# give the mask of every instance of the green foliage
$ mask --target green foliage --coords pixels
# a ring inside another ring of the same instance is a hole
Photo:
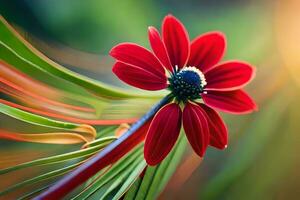
[[[0,59],[32,78],[61,91],[76,105],[87,105],[94,108],[97,116],[103,119],[122,119],[126,117],[138,117],[143,113],[155,102],[160,98],[163,93],[159,93],[155,96],[133,91],[128,91],[111,86],[98,81],[93,80],[71,71],[53,62],[40,53],[23,39],[1,18],[0,29]],[[40,193],[46,189],[57,180],[70,171],[81,164],[104,148],[113,141],[117,139],[115,135],[116,125],[108,126],[99,126],[95,127],[98,131],[96,136],[93,136],[94,132],[94,128],[90,126],[67,122],[38,115],[1,103],[0,104],[0,113],[21,121],[34,128],[40,126],[47,128],[51,131],[56,130],[60,130],[74,132],[87,132],[96,139],[84,145],[84,148],[67,152],[60,153],[56,155],[36,159],[5,168],[0,169],[0,176],[7,175],[12,175],[17,172],[29,170],[34,171],[35,168],[44,168],[34,177],[26,177],[25,180],[20,180],[16,183],[5,188],[0,191],[0,198],[4,197],[8,194],[16,192],[22,188],[35,188],[22,194],[18,199],[29,199]],[[68,196],[72,199],[120,199],[133,186],[140,180],[139,176],[147,165],[143,157],[143,144],[141,144],[122,158],[111,165],[98,172],[95,176],[91,178],[78,190]],[[186,141],[181,137],[176,146],[172,152],[163,163],[156,167],[149,167],[141,183],[144,185],[143,190],[134,192],[143,194],[147,189],[147,199],[156,196],[160,193],[172,174],[175,170],[184,151]],[[150,169],[154,170],[155,176],[151,178],[147,175]],[[161,175],[164,174],[164,178],[160,180]]]
[[[106,146],[111,142],[117,138],[108,137],[106,138],[102,138],[98,140],[97,139],[97,144],[87,148],[62,154],[39,159],[24,163],[15,166],[0,170],[0,175],[4,174],[18,170],[31,167],[43,165],[58,164],[56,163],[64,162],[76,159],[85,159],[93,155]]]
[[[37,74],[36,70],[47,73],[47,74],[75,84],[91,92],[96,95],[104,97],[115,98],[131,98],[144,97],[151,98],[151,96],[146,96],[136,92],[130,91],[126,91],[115,88],[111,86],[98,81],[93,80],[71,71],[59,65],[48,59],[19,37],[18,37],[16,33],[9,29],[7,25],[3,19],[1,19],[0,30],[0,39],[1,37],[0,45],[2,46],[1,59],[6,60],[11,63],[15,63],[12,59],[16,60],[20,60],[26,63],[31,67],[30,71]],[[16,68],[20,67],[20,65],[14,65]],[[10,53],[12,55],[7,55]]]
[[[96,116],[105,119],[117,118],[122,119],[139,116],[155,102],[161,98],[164,92],[153,93],[156,95],[146,93],[142,93],[135,91],[122,89],[94,80],[71,71],[50,60],[33,47],[8,25],[6,21],[1,16],[0,21],[0,59],[34,79],[46,84],[50,87],[54,88],[63,93],[65,97],[74,104],[87,105],[94,108]]]
[[[69,130],[72,130],[80,126],[77,124],[66,122],[59,121],[44,117],[27,112],[16,108],[11,107],[7,105],[0,103],[0,112],[4,114],[8,115],[19,120],[32,124],[42,126],[53,128]]]
[[[182,133],[175,147],[162,163],[154,167],[148,167],[143,178],[139,178],[130,189],[125,196],[125,200],[131,200],[148,199],[146,200],[156,199],[165,186],[169,180],[171,176],[175,171],[181,159],[183,154],[186,147],[186,139]]]

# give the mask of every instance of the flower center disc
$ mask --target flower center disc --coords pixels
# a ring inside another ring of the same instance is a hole
[[[201,98],[200,94],[203,92],[204,87],[206,84],[205,78],[202,72],[196,68],[194,67],[185,67],[178,72],[172,75],[172,76],[173,77],[169,78],[170,85],[169,83],[169,88],[178,101],[182,101],[193,100],[199,98]]]

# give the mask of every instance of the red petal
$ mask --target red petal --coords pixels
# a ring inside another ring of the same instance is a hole
[[[206,113],[208,117],[207,119],[209,127],[210,137],[210,145],[215,147],[219,149],[223,149],[226,148],[228,141],[228,133],[227,128],[225,124],[219,114],[214,110],[203,104],[199,104]]]
[[[244,91],[240,90],[235,90],[237,91],[225,91],[227,92],[221,91],[207,91],[208,93],[206,94],[202,93],[202,97],[205,103],[209,106],[220,110],[226,112],[234,114],[242,114],[249,113],[255,110],[257,110],[257,107],[255,103]]]
[[[183,24],[177,19],[173,16],[169,15],[165,17],[163,22],[162,27],[163,40],[166,46],[171,63],[173,67],[177,65],[180,69],[181,68],[186,65],[189,55],[190,48],[189,45],[189,39],[188,34]]]
[[[219,65],[208,71],[205,75],[206,81],[207,81],[206,90],[212,90],[225,91],[236,90],[241,88],[251,81],[255,74],[255,69],[249,65],[249,64],[237,61],[230,61],[232,62],[227,62]]]
[[[176,142],[177,138],[178,138],[181,126],[181,117],[182,113],[180,107],[175,103],[171,103],[161,108],[155,116],[151,124],[148,132],[146,138],[144,150],[144,155],[145,159],[149,165],[155,165],[161,162],[169,153]]]
[[[152,72],[139,67],[127,64],[120,62],[116,62],[112,70],[117,76],[118,78],[126,83],[135,87],[147,90],[158,90],[163,89],[167,87],[167,80],[166,76],[160,77],[155,74]]]
[[[148,30],[149,39],[151,46],[152,49],[154,53],[164,66],[171,72],[173,72],[173,68],[170,61],[165,45],[161,39],[159,33],[155,27],[149,27]]]
[[[188,62],[188,66],[194,66],[200,69],[202,72],[206,72],[221,60],[225,52],[226,44],[225,37],[223,33],[219,32],[210,32],[199,36],[193,40],[191,44],[191,48],[190,57]]]
[[[162,78],[165,76],[165,71],[163,67],[157,58],[148,50],[136,44],[130,43],[122,43],[112,48],[111,52],[110,50],[110,55],[116,59],[122,62],[139,67],[153,73]]]
[[[189,141],[189,142],[196,153],[201,157],[203,157],[209,143],[209,129],[207,121],[207,117],[204,110],[199,106],[197,104],[187,103],[184,108],[183,113],[183,126],[187,137]]]

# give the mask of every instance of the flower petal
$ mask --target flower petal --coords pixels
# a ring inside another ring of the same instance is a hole
[[[209,127],[210,136],[210,140],[209,144],[219,149],[223,149],[226,148],[228,141],[228,133],[227,128],[225,124],[219,114],[214,110],[204,104],[199,104],[199,105],[206,113],[208,117],[207,119]]]
[[[249,113],[255,110],[257,110],[257,107],[255,103],[244,91],[240,90],[236,90],[234,91],[207,91],[208,93],[207,94],[203,93],[202,97],[205,103],[206,104],[211,107],[214,108],[218,109],[225,112],[235,114],[242,114]]]
[[[196,153],[201,157],[203,157],[209,143],[209,127],[207,121],[207,116],[205,112],[201,107],[196,104],[190,103],[188,102],[185,106],[183,112],[183,126],[187,137],[189,142]]]
[[[151,124],[146,137],[144,151],[144,155],[146,162],[150,165],[155,165],[161,162],[168,154],[171,150],[175,143],[179,135],[181,126],[181,120],[182,112],[178,104],[174,103],[170,103],[161,108],[155,116]]]
[[[237,61],[231,61],[219,65],[208,71],[205,75],[206,81],[207,81],[206,90],[211,90],[226,91],[235,90],[239,89],[243,87],[253,79],[255,75],[255,69],[249,64],[243,62]]]
[[[112,70],[120,80],[121,80],[132,86],[142,89],[149,90],[158,90],[163,89],[167,87],[167,80],[166,76],[160,77],[155,74],[152,72],[139,67],[120,62],[116,62]]]
[[[164,66],[167,69],[171,72],[175,71],[174,70],[172,66],[166,49],[165,45],[161,39],[160,35],[156,28],[154,27],[149,27],[148,30],[149,39],[151,47],[153,51],[156,56]]]
[[[203,72],[206,72],[221,60],[225,52],[226,45],[226,41],[225,36],[223,33],[219,32],[210,32],[205,34],[201,35],[194,39],[191,43],[191,48],[190,57],[188,62],[188,66],[194,66],[198,68]]]
[[[164,18],[164,20],[162,26],[162,30],[163,40],[166,46],[171,63],[173,67],[177,65],[180,69],[181,68],[186,65],[189,55],[190,50],[189,43],[189,37],[187,32],[183,24],[177,19],[173,16],[169,15]]]
[[[153,54],[153,53],[143,47],[140,46],[136,44],[130,43],[122,43],[118,45],[117,45],[110,50],[110,55],[119,61],[145,69],[145,70],[153,73],[160,77],[164,77],[165,75],[165,71],[163,67],[159,61]]]

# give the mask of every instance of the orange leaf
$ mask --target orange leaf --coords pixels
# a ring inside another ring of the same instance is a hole
[[[88,143],[94,140],[96,136],[96,132],[94,128],[90,126],[86,125],[81,125],[75,129],[74,128],[74,132],[61,132],[39,133],[22,133],[12,132],[1,129],[0,130],[0,139],[4,139],[17,141],[30,142],[38,143],[59,144],[69,144]]]

